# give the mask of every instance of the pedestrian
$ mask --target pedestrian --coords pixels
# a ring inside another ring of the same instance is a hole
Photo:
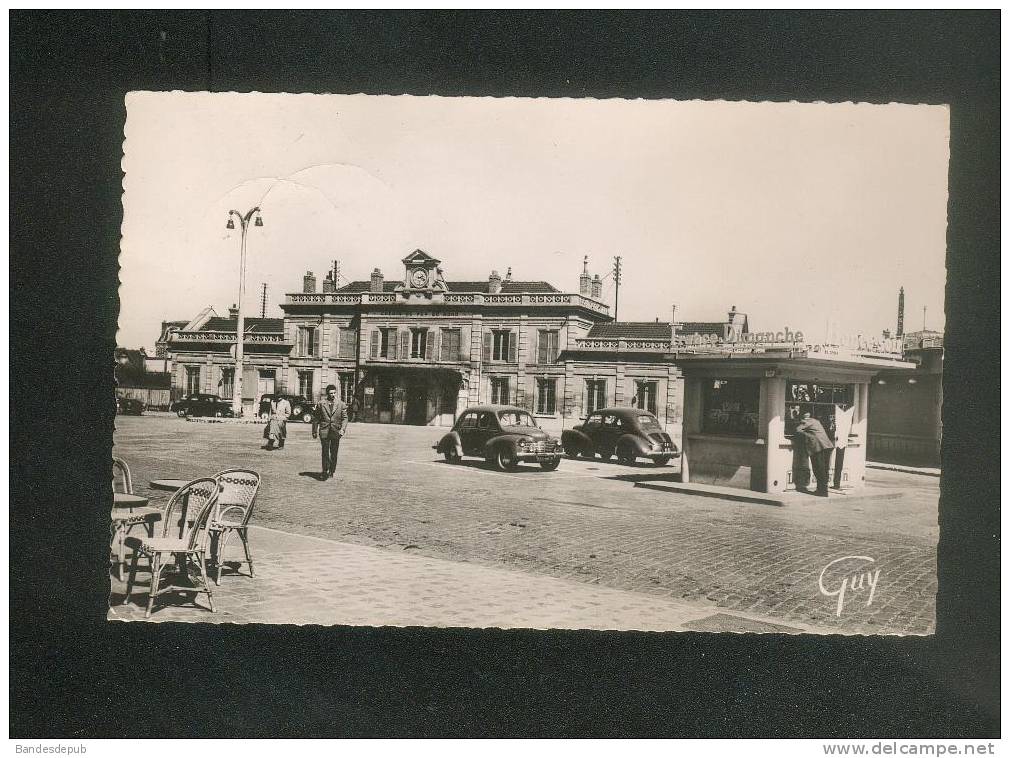
[[[272,411],[272,415],[276,416],[279,424],[278,448],[282,449],[285,445],[287,424],[292,412],[290,403],[287,398],[282,396],[273,404]]]
[[[828,497],[828,474],[831,457],[834,446],[820,422],[808,412],[802,414],[802,420],[796,428],[797,435],[801,437],[806,451],[810,458],[817,487],[815,495]]]
[[[270,400],[270,408],[263,434],[263,437],[267,440],[265,450],[273,450],[276,444],[279,448],[282,444],[282,432],[281,423],[276,411],[277,400]]]
[[[340,440],[346,432],[348,421],[347,407],[337,396],[337,387],[331,383],[325,390],[326,398],[316,406],[313,413],[312,430],[312,437],[320,439],[322,462],[322,481],[333,477],[336,469]]]
[[[833,489],[841,489],[844,459],[849,435],[852,425],[854,408],[851,404],[836,405],[835,416],[835,445],[834,474]]]

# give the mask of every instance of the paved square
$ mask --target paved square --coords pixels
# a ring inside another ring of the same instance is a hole
[[[320,542],[288,544],[260,529],[253,541],[257,578],[224,577],[215,615],[188,608],[167,608],[154,618],[169,620],[371,624],[415,624],[646,629],[733,628],[732,619],[753,619],[738,630],[824,630],[845,633],[929,633],[934,628],[938,479],[900,472],[868,471],[870,485],[902,492],[900,499],[815,498],[780,507],[671,493],[639,485],[675,471],[589,460],[564,460],[555,473],[527,465],[514,473],[496,473],[474,459],[457,466],[442,463],[431,448],[445,429],[353,424],[341,447],[337,479],[319,482],[320,452],[306,425],[289,423],[289,442],[283,451],[263,451],[260,425],[188,422],[171,416],[117,417],[115,453],[129,462],[137,492],[164,500],[165,495],[145,487],[154,478],[193,478],[233,466],[252,467],[264,476],[252,523]],[[822,594],[818,580],[828,563],[847,556],[867,557],[836,564],[824,575]],[[112,618],[137,618],[132,605],[113,610]],[[840,616],[837,590],[846,584]]]

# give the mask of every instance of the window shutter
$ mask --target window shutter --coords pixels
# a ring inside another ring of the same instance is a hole
[[[508,338],[509,340],[509,346],[508,359],[510,363],[518,363],[517,352],[517,336],[516,332],[509,332]]]
[[[373,329],[370,336],[370,358],[374,360],[378,357],[379,347],[379,341],[380,335],[378,329]]]
[[[428,329],[426,336],[425,358],[429,361],[433,361],[436,359],[435,352],[435,329]]]
[[[540,364],[546,364],[548,361],[548,352],[549,332],[539,331],[538,334],[538,357],[537,362]]]
[[[447,353],[449,346],[447,343],[450,342],[450,334],[445,330],[439,330],[439,336],[438,343],[436,348],[437,360],[444,361],[449,360]]]
[[[332,337],[330,351],[330,356],[336,358],[340,356],[341,338],[341,329],[337,326],[331,324]]]
[[[399,360],[409,360],[410,340],[410,334],[409,330],[399,331],[400,350],[399,353]]]
[[[484,332],[483,349],[483,362],[491,362],[492,346],[493,335],[491,331]]]
[[[321,327],[317,327],[312,330],[313,338],[313,357],[320,357],[321,353],[321,339],[322,331]]]

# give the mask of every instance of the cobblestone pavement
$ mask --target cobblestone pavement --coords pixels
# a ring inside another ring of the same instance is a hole
[[[565,460],[555,473],[528,466],[508,475],[491,471],[477,460],[453,467],[438,460],[431,447],[445,429],[353,424],[341,447],[337,480],[318,482],[319,448],[306,425],[289,424],[289,441],[283,452],[261,450],[260,427],[240,424],[197,424],[174,418],[118,417],[115,452],[130,463],[137,492],[164,498],[144,488],[151,478],[191,478],[231,466],[248,466],[264,475],[253,523],[297,534],[493,568],[502,568],[746,615],[789,626],[814,627],[845,633],[929,633],[934,629],[938,479],[897,472],[867,471],[868,483],[876,490],[901,491],[900,499],[860,500],[839,496],[780,507],[655,491],[622,477],[667,476],[676,469],[659,470],[644,464],[628,467],[596,460]],[[837,595],[822,595],[818,580],[828,564],[847,555],[874,559],[837,562],[824,573],[823,588],[832,593],[847,583],[840,616]],[[871,602],[866,570],[880,571]]]

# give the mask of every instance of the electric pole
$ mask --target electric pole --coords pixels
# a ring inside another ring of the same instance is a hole
[[[332,277],[334,284],[334,289],[338,288],[339,284],[340,274],[340,265],[339,260],[335,259],[333,261]]]
[[[261,318],[266,318],[267,300],[267,283],[262,283],[261,306]]]
[[[618,303],[619,289],[621,277],[621,256],[615,256],[614,261],[613,271],[615,287],[615,299],[614,320],[617,321],[618,311]]]

